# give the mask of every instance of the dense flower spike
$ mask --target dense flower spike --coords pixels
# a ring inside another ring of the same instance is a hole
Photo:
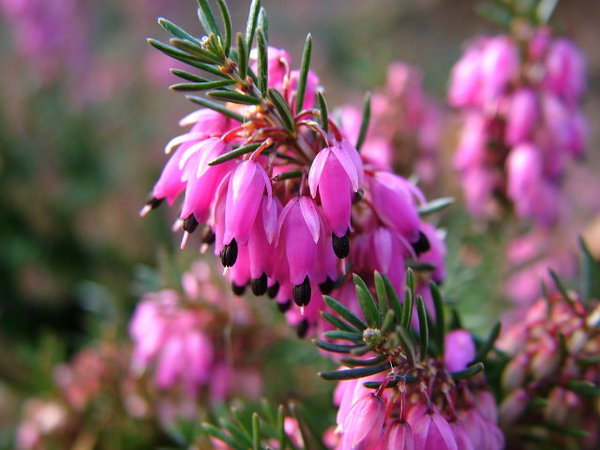
[[[498,342],[498,348],[511,357],[502,374],[502,383],[507,395],[500,407],[500,417],[510,437],[513,447],[518,445],[534,427],[539,439],[547,439],[556,444],[560,442],[565,446],[574,445],[578,448],[598,448],[600,417],[597,404],[600,381],[600,366],[597,360],[600,347],[600,306],[597,299],[582,301],[573,291],[565,291],[538,300],[509,328],[503,333]],[[585,431],[574,434],[567,431],[578,429]],[[534,403],[542,406],[535,408]]]
[[[493,208],[493,196],[501,202],[511,201],[518,217],[531,219],[537,224],[549,228],[557,223],[564,209],[560,189],[568,160],[583,156],[586,137],[586,123],[579,106],[585,86],[585,60],[578,48],[565,38],[554,38],[547,27],[535,28],[524,23],[514,28],[513,34],[479,38],[470,43],[463,56],[453,69],[449,91],[449,102],[463,112],[464,124],[455,159],[455,165],[461,175],[468,206],[474,216],[489,216]]]
[[[213,33],[200,42],[175,30],[178,39],[171,40],[177,50],[151,40],[154,46],[181,60],[180,52],[196,48],[187,59],[203,55],[215,65],[208,73],[219,75],[217,80],[174,85],[173,89],[190,90],[216,85],[208,94],[209,98],[230,102],[216,107],[213,101],[198,97],[191,99],[209,108],[196,111],[181,121],[182,126],[193,126],[189,132],[173,139],[167,146],[167,153],[175,149],[141,214],[157,207],[165,198],[170,205],[183,193],[184,198],[176,228],[184,230],[183,247],[196,228],[208,229],[214,238],[214,251],[228,270],[234,292],[241,296],[248,284],[255,295],[270,294],[285,310],[292,300],[300,309],[300,318],[292,310],[288,317],[302,336],[319,321],[319,308],[306,308],[312,301],[344,284],[349,267],[361,273],[375,269],[389,275],[397,289],[402,289],[406,261],[419,260],[422,254],[434,266],[432,276],[439,282],[443,276],[443,245],[438,234],[421,220],[418,208],[426,203],[422,192],[406,179],[373,162],[376,158],[373,152],[362,156],[345,135],[353,133],[330,119],[322,96],[317,98],[318,77],[308,69],[307,49],[301,70],[293,71],[291,56],[284,50],[266,46],[264,33],[258,29],[256,33],[257,46],[248,52],[251,42],[238,41],[238,54],[232,57]],[[422,115],[420,94],[416,91],[405,95],[418,97],[411,105],[413,117]],[[161,25],[173,32],[173,25],[161,18]],[[185,80],[199,79],[196,75],[183,74]],[[397,84],[404,75],[397,73]],[[203,240],[202,249],[211,244]]]
[[[222,333],[223,319],[234,322],[240,333],[252,326],[249,313],[242,299],[236,299],[235,309],[228,310],[223,295],[212,283],[210,270],[205,262],[197,262],[182,278],[183,294],[172,289],[147,294],[137,306],[130,324],[130,333],[134,343],[132,355],[132,371],[138,376],[148,372],[152,373],[157,387],[164,392],[181,392],[189,399],[195,398],[206,389],[211,399],[222,400],[228,396],[235,376],[233,368],[226,360],[224,353],[234,351],[233,347],[225,348],[219,337]],[[249,380],[256,378],[250,369],[236,367],[237,375],[245,373]],[[249,382],[250,394],[257,395],[256,388]]]

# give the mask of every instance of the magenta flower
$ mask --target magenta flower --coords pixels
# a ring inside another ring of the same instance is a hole
[[[134,341],[133,364],[134,369],[138,371],[146,371],[152,363],[156,368],[155,380],[158,386],[163,389],[168,389],[177,383],[181,383],[185,389],[193,395],[197,392],[199,386],[208,380],[213,357],[213,348],[210,340],[201,330],[201,325],[204,320],[203,316],[179,308],[177,294],[172,291],[163,291],[139,304],[131,321],[130,332]]]
[[[445,337],[445,344],[444,363],[447,370],[452,372],[464,370],[475,358],[475,346],[471,334],[465,330],[459,329],[449,332]]]
[[[308,178],[311,196],[315,198],[319,194],[323,213],[333,231],[334,249],[339,258],[345,258],[348,254],[348,245],[341,249],[341,244],[335,245],[339,239],[346,239],[351,227],[350,222],[353,196],[362,184],[363,174],[363,168],[357,151],[346,143],[337,143],[336,145],[323,149],[318,153],[311,166]]]
[[[383,425],[385,417],[384,411],[385,407],[384,401],[380,398],[373,394],[367,394],[356,401],[348,413],[342,425],[343,435],[341,448],[345,450],[364,450],[376,448],[381,442],[383,435]]]
[[[408,411],[406,419],[412,429],[415,443],[414,450],[427,450],[431,449],[450,450],[458,450],[457,444],[452,429],[447,421],[435,407],[430,412],[422,405],[415,405]]]
[[[410,425],[407,422],[395,421],[389,426],[383,441],[384,445],[383,450],[414,450],[415,448],[414,439]]]
[[[237,166],[229,181],[225,218],[226,225],[224,239],[227,246],[234,238],[238,245],[247,245],[251,227],[255,219],[264,194],[266,193],[268,201],[267,208],[271,208],[272,188],[268,175],[261,164],[248,159]]]
[[[579,103],[585,87],[585,63],[579,50],[566,39],[553,37],[548,28],[515,30],[513,34],[481,38],[469,45],[463,56],[453,69],[448,97],[453,106],[460,108],[465,119],[455,158],[455,165],[460,172],[468,208],[473,215],[488,218],[497,216],[500,208],[512,201],[518,216],[545,227],[555,226],[562,209],[561,186],[569,160],[583,156],[586,143],[587,124],[579,108]],[[518,46],[523,46],[527,50],[519,53]]]
[[[320,220],[315,203],[307,196],[293,198],[284,208],[279,219],[280,236],[277,240],[282,240],[285,250],[290,272],[290,281],[294,286],[294,299],[299,306],[307,305],[310,299],[311,289],[310,281],[315,279],[315,261],[317,253],[317,245],[321,236]]]
[[[385,225],[399,232],[408,242],[413,243],[418,242],[420,235],[420,219],[416,207],[418,201],[423,201],[423,195],[414,185],[407,180],[388,172],[382,171],[377,171],[373,176],[368,178],[369,181],[373,204],[379,217]],[[397,206],[392,209],[391,205]]]

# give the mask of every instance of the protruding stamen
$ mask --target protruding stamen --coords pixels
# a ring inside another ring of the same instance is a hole
[[[251,289],[254,295],[259,296],[260,296],[264,295],[267,291],[267,282],[268,282],[266,273],[263,272],[263,273],[260,277],[256,279],[252,279],[250,283]]]
[[[181,243],[180,244],[180,249],[184,249],[186,245],[190,234],[188,231],[184,231]]]
[[[139,215],[143,217],[144,216],[149,212],[154,209],[155,209],[161,205],[164,200],[164,198],[159,198],[153,197],[148,200],[146,204],[140,211]]]
[[[198,222],[193,214],[190,214],[188,217],[183,220],[183,224],[182,226],[183,230],[189,233],[193,233],[196,229],[199,223]]]
[[[339,237],[332,233],[332,244],[334,252],[338,258],[342,259],[346,258],[349,254],[350,249],[350,245],[348,237],[349,231],[343,237]]]
[[[232,267],[235,263],[237,259],[238,253],[238,246],[236,240],[232,239],[230,243],[224,246],[220,253],[221,261],[224,267]]]
[[[293,288],[293,294],[294,300],[297,305],[301,307],[306,306],[310,302],[311,294],[311,283],[307,275],[301,285],[295,285]]]

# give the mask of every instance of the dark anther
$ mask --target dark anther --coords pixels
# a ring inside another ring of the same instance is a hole
[[[293,295],[295,303],[299,306],[305,306],[309,303],[311,296],[311,287],[310,282],[308,276],[306,276],[302,284],[293,286]]]
[[[354,194],[352,202],[354,204],[358,203],[364,196],[364,190],[361,188],[359,188]]]
[[[430,248],[430,243],[426,235],[421,231],[419,233],[419,237],[417,241],[411,244],[417,255],[427,252]]]
[[[183,222],[183,230],[189,233],[193,233],[196,229],[198,225],[198,221],[195,218],[193,214],[190,214]]]
[[[246,285],[238,285],[234,282],[232,282],[231,285],[233,293],[237,296],[241,296],[244,295],[246,289]]]
[[[277,303],[278,309],[281,311],[279,312],[285,313],[290,309],[291,305],[291,301],[289,300],[286,301],[282,303]]]
[[[345,236],[341,237],[341,238],[332,233],[332,244],[334,252],[338,258],[342,259],[347,257],[349,253],[350,249],[350,245],[348,237],[349,232],[347,232]]]
[[[280,288],[280,284],[277,282],[274,283],[274,284],[268,287],[266,292],[268,296],[268,297],[272,298],[272,299],[276,297],[278,293]]]
[[[157,208],[163,203],[164,199],[165,198],[157,198],[153,197],[149,199],[146,204],[150,209],[155,209]]]
[[[210,245],[214,243],[216,238],[215,234],[210,226],[206,225],[204,225],[201,232],[201,242],[205,244]]]
[[[234,265],[237,259],[238,253],[238,246],[236,240],[232,239],[230,243],[224,246],[220,254],[221,261],[224,267],[230,267]]]
[[[305,337],[307,333],[309,328],[309,324],[307,319],[304,319],[298,323],[296,327],[297,336],[300,338],[304,338]]]
[[[327,277],[325,281],[324,282],[319,284],[319,286],[320,290],[323,294],[328,295],[331,293],[335,286],[336,282],[328,277]]]
[[[252,279],[250,283],[251,289],[254,295],[259,296],[260,296],[264,295],[267,291],[267,277],[266,273],[263,272],[263,273],[260,277],[256,279]]]

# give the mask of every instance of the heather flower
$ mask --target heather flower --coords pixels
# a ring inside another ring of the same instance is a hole
[[[360,325],[358,315],[352,320],[352,312],[346,311],[342,316],[357,330],[362,330],[362,340],[354,337],[342,338],[340,331],[347,326],[338,326],[338,330],[325,333],[325,337],[345,339],[355,345],[332,346],[317,340],[317,345],[325,350],[349,354],[350,358],[342,358],[341,362],[351,368],[320,374],[325,379],[340,380],[334,394],[334,403],[338,405],[336,434],[340,437],[334,448],[341,450],[357,448],[456,449],[504,449],[504,438],[498,426],[498,409],[493,396],[487,388],[482,375],[476,372],[484,366],[474,363],[477,357],[475,344],[470,333],[461,329],[445,332],[434,316],[429,319],[422,314],[421,298],[417,300],[420,319],[412,328],[419,334],[427,332],[429,338],[436,340],[436,351],[428,351],[427,344],[420,343],[409,335],[410,323],[402,312],[399,317],[394,311],[407,305],[394,305],[398,300],[390,300],[389,295],[381,292],[381,283],[387,285],[392,280],[376,275],[379,279],[378,301],[387,296],[390,309],[384,319],[375,317],[367,305],[375,300],[363,290],[368,288],[364,281],[356,278],[356,290],[361,299],[361,309],[369,324]],[[416,295],[413,288],[405,291],[405,298],[410,299]],[[431,328],[423,329],[422,320],[426,320],[435,331],[429,335]],[[329,298],[327,302],[335,311],[341,309]],[[411,273],[407,286],[414,286],[414,277]],[[364,354],[365,343],[373,350]],[[439,298],[439,293],[432,287],[432,295]]]
[[[376,269],[389,275],[398,289],[402,288],[406,261],[427,253],[426,259],[435,266],[432,276],[437,280],[443,278],[443,246],[433,229],[427,229],[417,210],[426,201],[420,190],[406,179],[369,165],[369,157],[360,155],[334,121],[324,124],[314,109],[301,109],[297,106],[300,81],[304,83],[303,108],[310,108],[316,104],[317,76],[308,71],[304,80],[300,80],[300,72],[291,70],[291,59],[285,50],[268,47],[266,58],[266,74],[271,104],[234,105],[231,114],[223,114],[222,110],[198,110],[182,120],[181,125],[193,127],[190,131],[171,140],[167,146],[167,152],[174,150],[142,214],[158,206],[164,198],[171,205],[183,193],[180,219],[174,226],[184,231],[183,248],[190,233],[201,228],[202,251],[214,243],[214,251],[226,268],[235,293],[241,296],[249,285],[255,295],[266,295],[275,298],[301,336],[319,323],[320,293],[329,293],[345,284],[348,265],[358,272]],[[276,95],[297,113],[292,123],[282,126],[282,119],[275,115],[271,105]],[[261,68],[258,51],[252,51],[249,65],[255,72]],[[239,93],[249,94],[255,88],[234,78]],[[223,62],[223,73],[232,73],[238,68]],[[376,245],[375,257],[366,255],[367,246]],[[236,123],[234,114],[244,116],[243,124]],[[436,240],[435,247],[431,252],[430,238]],[[319,303],[316,307],[307,308],[312,301]],[[300,309],[290,307],[292,299]]]
[[[583,387],[597,386],[600,376],[598,364],[589,362],[596,357],[600,348],[600,336],[597,328],[598,302],[594,299],[584,303],[572,290],[564,293],[551,294],[546,298],[539,299],[518,317],[498,340],[497,347],[511,357],[502,374],[502,382],[506,395],[500,407],[500,419],[516,444],[521,441],[522,434],[542,423],[548,424],[547,432],[540,433],[540,439],[548,438],[555,442],[568,443],[572,438],[565,434],[555,433],[550,434],[550,429],[583,429],[589,433],[589,439],[576,441],[581,448],[595,448],[598,443],[598,412],[595,398],[585,391]],[[535,408],[533,403],[543,401],[544,408]]]
[[[535,28],[525,25],[516,28],[513,34],[479,38],[470,44],[452,72],[448,96],[451,104],[461,110],[464,123],[455,158],[455,165],[461,176],[468,208],[473,215],[480,217],[492,217],[497,214],[496,208],[490,208],[489,203],[513,205],[517,216],[532,220],[535,224],[548,228],[554,227],[563,215],[561,187],[568,162],[583,155],[585,146],[586,124],[579,106],[585,85],[585,61],[580,51],[567,39],[553,37],[548,28]],[[528,52],[518,52],[519,45],[526,47]]]

